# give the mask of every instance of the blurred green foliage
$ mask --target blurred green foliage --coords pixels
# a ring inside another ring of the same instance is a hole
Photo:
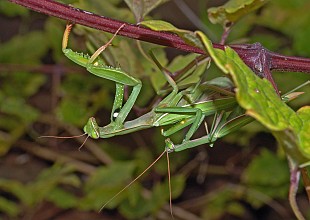
[[[100,207],[146,167],[163,150],[164,140],[158,129],[104,141],[96,141],[95,145],[100,153],[89,153],[89,148],[82,148],[82,152],[77,152],[79,142],[56,142],[36,138],[56,131],[62,134],[73,135],[70,128],[74,127],[80,129],[90,116],[96,116],[101,124],[108,124],[114,96],[114,83],[91,75],[65,58],[61,51],[61,41],[66,22],[50,17],[48,18],[6,1],[0,1],[0,12],[1,22],[6,22],[15,27],[16,32],[5,35],[6,30],[0,30],[0,163],[3,168],[0,173],[0,218],[19,218],[35,211],[46,201],[62,209],[74,209],[97,212]],[[227,214],[241,217],[248,212],[245,202],[257,210],[275,199],[285,201],[289,183],[287,164],[283,154],[272,152],[259,145],[263,149],[247,164],[243,164],[240,183],[234,184],[226,180],[220,184],[210,179],[212,175],[207,175],[205,180],[215,184],[199,194],[202,203],[191,202],[195,214],[204,219],[217,219]],[[233,27],[227,42],[260,42],[271,50],[290,55],[310,57],[308,38],[310,32],[309,1],[273,0],[258,10],[243,16]],[[140,182],[133,185],[109,204],[106,209],[117,209],[126,219],[141,219],[146,216],[158,217],[169,201],[168,182],[166,172],[166,162],[163,158]],[[108,65],[119,66],[130,74],[143,80],[143,89],[138,101],[138,106],[148,106],[164,83],[162,75],[139,51],[136,44],[133,40],[118,37],[102,56]],[[170,3],[165,1],[146,1],[146,5],[136,5],[132,1],[110,0],[68,0],[63,2],[94,13],[133,23],[140,21],[143,17],[150,18],[149,12],[161,4],[156,13]],[[196,190],[187,182],[192,182],[203,165],[199,160],[191,158],[195,154],[199,155],[203,150],[194,149],[194,153],[186,152],[171,154],[172,194],[176,205],[193,197],[185,189]],[[76,25],[69,41],[70,48],[76,51],[92,52],[107,41],[111,35]],[[36,177],[30,180],[17,175],[13,178],[9,174],[15,171],[6,164],[12,163],[12,156],[22,152],[36,155],[44,165]],[[229,135],[225,140],[243,147],[236,150],[245,153],[249,153],[251,139],[258,132],[266,130],[256,123],[243,128],[237,133]],[[145,43],[141,43],[145,52],[156,47],[155,53],[161,64],[173,71],[180,69],[197,55],[180,55],[172,59],[168,59],[164,49]],[[308,75],[300,73],[273,73],[281,91],[286,92],[309,79]],[[204,1],[200,1],[200,19],[211,28],[219,40],[222,33],[221,25],[211,25],[207,17],[207,9]],[[307,104],[309,95],[305,95],[289,104],[295,109]],[[221,75],[220,71],[212,66],[206,76],[208,80]],[[301,90],[309,94],[310,90],[309,86]],[[196,81],[203,72],[189,80]],[[109,159],[102,159],[102,153],[109,155]],[[222,166],[227,167],[226,161]],[[188,170],[194,171],[191,175]]]

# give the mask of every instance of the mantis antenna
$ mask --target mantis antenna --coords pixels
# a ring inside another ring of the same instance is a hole
[[[89,137],[90,136],[86,134],[88,133],[84,133],[84,134],[72,136],[54,136],[52,135],[40,136],[37,138],[48,138],[63,139],[71,139],[81,137],[87,135],[87,136],[83,142],[78,149],[80,151],[81,149],[84,145]]]
[[[169,153],[167,149],[164,151],[166,151],[167,163],[168,173],[168,177],[169,193],[169,202],[170,212],[172,219],[174,219],[172,205],[172,196],[171,181],[170,165],[169,157]]]
[[[140,174],[133,180],[116,194],[110,199],[100,208],[99,213],[104,209],[106,205],[107,205],[118,196],[128,188],[144,174],[166,153],[167,154],[168,170],[168,174],[169,192],[169,199],[170,209],[170,213],[173,219],[174,219],[172,209],[172,199],[171,186],[170,169],[170,164],[169,160],[168,151],[166,148],[141,174]]]

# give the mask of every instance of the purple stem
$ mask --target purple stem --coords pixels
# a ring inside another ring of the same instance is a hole
[[[290,159],[292,158],[288,158],[290,170],[290,178],[289,197],[289,201],[292,209],[294,213],[298,220],[305,220],[302,213],[301,213],[297,204],[297,199],[296,199],[298,188],[300,176],[300,170],[299,170],[297,165]]]
[[[261,72],[267,68],[270,70],[300,72],[310,73],[310,59],[307,58],[293,57],[281,55],[267,50],[257,43],[252,45],[230,45],[239,55],[248,66],[258,74],[270,80],[272,77],[269,70],[267,73]],[[44,14],[57,17],[68,21],[86,26],[107,32],[114,33],[124,22],[101,16],[54,1],[50,0],[8,0],[14,3],[18,4]],[[156,44],[170,47],[189,52],[192,52],[200,54],[205,54],[205,51],[197,47],[186,44],[180,37],[172,33],[155,31],[136,25],[126,23],[126,25],[119,33],[119,35]],[[214,48],[224,49],[223,45],[213,43]]]

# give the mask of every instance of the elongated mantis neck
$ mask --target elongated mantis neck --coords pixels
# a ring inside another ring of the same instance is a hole
[[[153,127],[152,118],[154,118],[154,112],[150,112],[140,116],[140,117],[130,121],[126,121],[121,129],[117,130],[113,130],[113,126],[112,125],[108,125],[103,127],[99,127],[99,137],[102,138],[109,138],[114,136],[126,134],[131,133]]]

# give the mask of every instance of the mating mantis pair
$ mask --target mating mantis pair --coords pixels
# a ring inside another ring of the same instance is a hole
[[[164,71],[162,71],[167,81],[173,89],[171,93],[164,98],[160,103],[149,112],[131,121],[125,121],[137,98],[140,92],[142,85],[141,81],[129,75],[120,69],[107,66],[98,58],[100,54],[112,41],[117,34],[125,25],[122,25],[107,44],[101,47],[91,56],[75,52],[67,48],[68,37],[72,27],[71,23],[66,28],[63,39],[63,52],[72,61],[84,67],[91,73],[97,76],[114,81],[116,84],[116,92],[111,114],[111,123],[103,127],[99,127],[94,118],[90,118],[84,128],[84,132],[90,137],[95,139],[102,138],[108,138],[114,136],[125,134],[152,127],[173,125],[170,129],[163,130],[162,134],[167,137],[188,126],[190,127],[183,140],[181,145],[176,145],[167,138],[166,141],[166,148],[169,152],[182,150],[189,147],[192,141],[191,138],[204,120],[206,116],[214,114],[223,110],[229,111],[237,106],[236,99],[232,96],[228,96],[214,100],[203,100],[203,94],[208,87],[208,83],[198,83],[179,92],[177,85],[169,75]],[[125,103],[123,105],[124,90],[124,86],[133,86],[132,92]],[[199,145],[206,143],[212,142],[220,136],[213,136],[210,134],[203,139],[203,143],[199,140]],[[156,65],[162,70],[164,69],[152,54],[151,55]],[[244,123],[244,119],[239,122],[236,123]]]
[[[167,137],[166,142],[165,152],[176,152],[208,143],[211,144],[217,139],[253,121],[254,119],[242,113],[239,108],[233,93],[224,93],[220,98],[212,99],[207,98],[204,95],[206,91],[210,90],[210,82],[198,82],[194,85],[189,85],[187,88],[180,90],[170,75],[166,73],[161,65],[151,53],[151,55],[156,65],[163,73],[168,83],[172,88],[171,93],[167,95],[149,112],[131,121],[125,121],[135,102],[140,92],[142,85],[141,81],[129,75],[120,69],[107,66],[98,58],[100,54],[112,41],[124,25],[121,26],[108,43],[101,47],[91,56],[75,52],[67,48],[68,37],[73,25],[67,25],[64,35],[62,48],[65,55],[74,62],[84,67],[91,73],[97,76],[114,81],[116,84],[116,92],[111,114],[111,123],[103,127],[99,127],[94,118],[90,118],[84,128],[84,132],[90,137],[95,139],[102,138],[108,138],[114,136],[121,135],[152,127],[170,126],[168,129],[162,130],[163,136]],[[203,137],[192,140],[191,138],[204,121],[205,117],[216,114],[213,128]],[[174,144],[168,137],[186,127],[190,127],[189,128],[183,139],[182,143],[178,144]],[[124,86],[129,86],[133,87],[130,95],[124,104]],[[201,32],[196,32],[201,39],[206,38]],[[124,188],[128,187],[132,182]]]

